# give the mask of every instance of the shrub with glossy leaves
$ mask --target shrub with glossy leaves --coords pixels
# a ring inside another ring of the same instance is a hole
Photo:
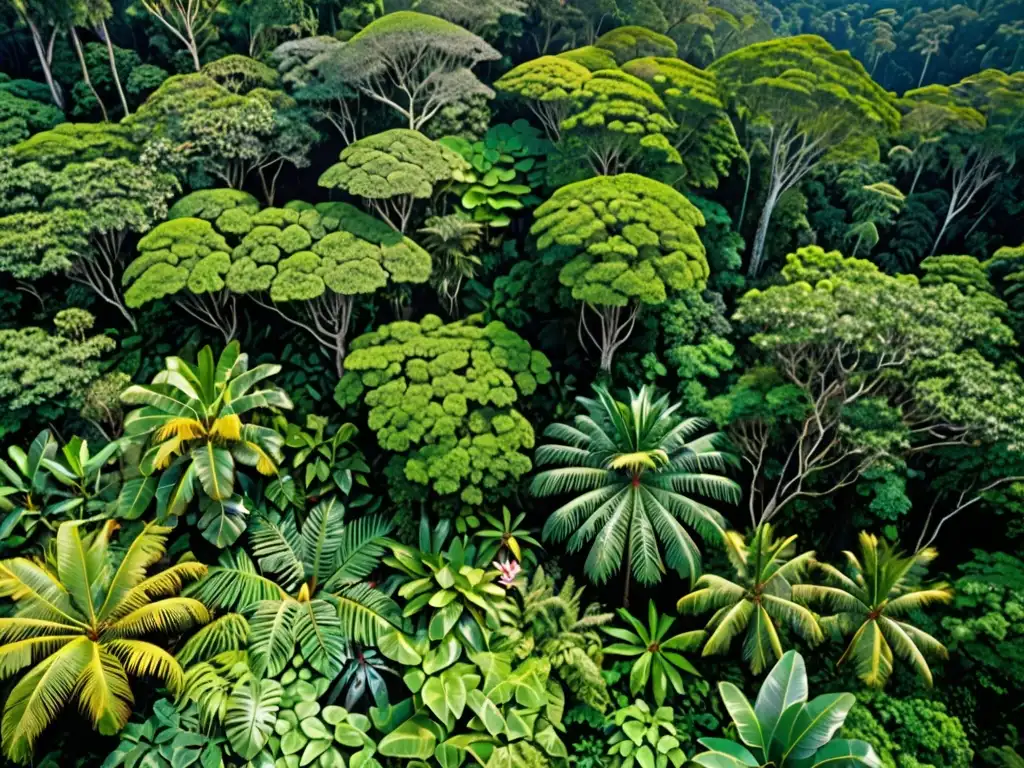
[[[370,409],[368,422],[383,449],[408,455],[404,475],[413,482],[430,486],[439,494],[458,494],[466,504],[480,504],[484,489],[504,488],[530,470],[532,464],[524,451],[533,447],[535,434],[529,422],[513,407],[520,397],[527,397],[550,379],[548,359],[500,321],[483,325],[477,317],[446,325],[437,316],[428,315],[419,323],[400,321],[383,326],[354,340],[345,364],[348,372],[340,383],[335,398],[344,406],[362,399]]]

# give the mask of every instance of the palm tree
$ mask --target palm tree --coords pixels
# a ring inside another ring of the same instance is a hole
[[[285,391],[273,386],[253,387],[281,371],[279,365],[264,364],[249,369],[247,355],[241,353],[236,340],[228,345],[215,363],[211,348],[207,346],[200,351],[197,364],[193,365],[177,357],[167,357],[165,370],[158,373],[151,384],[131,386],[122,393],[122,400],[127,404],[144,406],[129,413],[125,420],[125,434],[133,439],[149,441],[150,447],[139,462],[142,473],[147,476],[164,469],[162,483],[171,489],[167,496],[164,513],[173,515],[182,513],[199,487],[216,507],[234,498],[235,462],[254,467],[262,475],[274,475],[282,458],[283,437],[273,429],[243,422],[241,416],[257,408],[291,409],[292,404]],[[235,511],[219,516],[218,521],[242,520],[227,532],[218,527],[212,540],[219,546],[231,544],[245,528],[243,511],[236,505]]]
[[[693,494],[733,503],[740,499],[739,485],[718,473],[737,463],[736,457],[720,449],[727,438],[720,432],[696,436],[710,424],[706,419],[678,417],[678,404],[670,405],[667,396],[655,399],[653,390],[643,387],[638,393],[630,390],[628,404],[616,401],[604,387],[595,386],[596,399],[577,397],[587,414],[576,416],[575,425],[557,423],[549,426],[544,435],[561,442],[538,447],[536,458],[538,465],[562,465],[537,474],[530,487],[536,497],[572,493],[574,498],[553,512],[543,528],[543,539],[568,540],[569,551],[577,551],[593,540],[584,569],[591,580],[602,584],[626,562],[625,601],[627,605],[631,575],[644,584],[658,583],[667,566],[692,579],[700,570],[700,551],[683,524],[695,529],[702,536],[722,532],[726,522],[718,512],[693,498]]]
[[[910,662],[928,685],[932,685],[932,675],[925,657],[926,652],[944,659],[948,655],[945,647],[931,635],[900,619],[912,611],[933,603],[949,603],[954,593],[944,582],[925,587],[919,585],[920,575],[938,553],[929,547],[908,557],[870,533],[862,532],[859,538],[861,558],[848,551],[843,552],[854,574],[852,579],[840,570],[826,563],[814,563],[814,568],[825,574],[828,585],[800,585],[794,588],[794,597],[802,601],[822,603],[835,611],[834,615],[819,620],[825,630],[834,630],[844,636],[854,634],[838,663],[853,659],[859,676],[868,686],[882,688],[891,673],[895,656]]]
[[[484,224],[470,220],[459,213],[442,216],[431,216],[419,231],[423,234],[422,245],[432,255],[434,266],[431,282],[450,316],[455,317],[458,306],[458,297],[464,280],[473,278],[477,267],[481,265],[481,260],[473,253],[480,244]]]
[[[111,521],[90,535],[83,535],[78,521],[62,522],[55,538],[55,550],[45,562],[16,558],[0,562],[0,596],[12,598],[19,606],[13,616],[0,618],[0,678],[8,678],[26,668],[31,668],[11,690],[4,708],[1,732],[4,752],[13,762],[29,762],[35,742],[64,706],[77,697],[79,708],[103,735],[115,734],[128,722],[134,700],[127,676],[156,676],[175,694],[181,687],[183,674],[178,662],[166,649],[140,638],[159,632],[176,634],[208,622],[211,614],[199,600],[176,596],[184,583],[203,576],[206,565],[185,561],[147,578],[145,571],[163,557],[170,528],[148,525],[128,547],[116,568],[108,550],[109,539],[117,524]]]
[[[710,634],[702,652],[703,656],[725,653],[737,635],[746,630],[743,654],[754,674],[759,674],[784,654],[778,631],[778,625],[786,624],[798,635],[814,645],[825,638],[815,616],[806,608],[794,601],[795,581],[801,577],[814,557],[814,552],[805,552],[794,556],[796,536],[774,540],[771,524],[764,524],[757,529],[749,546],[738,532],[725,533],[726,550],[736,573],[735,581],[711,574],[703,575],[695,585],[697,589],[679,600],[677,606],[680,613],[693,614],[715,611],[705,628]]]

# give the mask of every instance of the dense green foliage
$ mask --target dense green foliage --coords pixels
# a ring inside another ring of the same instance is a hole
[[[1024,4],[1018,0],[853,3],[847,0],[11,0],[0,5],[0,745],[0,765],[75,768],[956,768],[1021,765],[1024,688],[1024,234]]]

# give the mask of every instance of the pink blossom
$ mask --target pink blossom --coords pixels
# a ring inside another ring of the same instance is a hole
[[[516,560],[510,561],[495,561],[491,564],[496,567],[500,572],[499,582],[502,586],[509,587],[513,584],[515,580],[521,571],[521,566]]]

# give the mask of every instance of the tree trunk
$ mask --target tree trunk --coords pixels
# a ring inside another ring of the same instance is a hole
[[[47,55],[39,29],[32,20],[26,16],[22,17],[30,30],[32,40],[48,87],[55,105],[61,109],[65,109],[65,103],[60,87],[53,78],[49,57]]]
[[[109,65],[118,95],[121,102],[125,117],[130,116],[130,111],[117,69],[115,56],[112,43],[105,21],[101,21],[100,24],[103,38],[107,49]]]
[[[919,89],[922,85],[930,60],[932,54],[929,52],[926,56],[925,60],[919,80],[918,87]]]
[[[770,190],[760,217],[751,253],[751,259],[748,269],[748,277],[754,278],[758,275],[762,263],[768,230],[773,212],[778,202],[781,190],[777,181],[773,179]]]
[[[83,79],[89,89],[96,100],[101,111],[103,122],[109,122],[108,115],[104,104],[93,84],[89,73],[87,67],[81,43],[74,26],[69,24],[68,31],[77,57],[81,68]]]

